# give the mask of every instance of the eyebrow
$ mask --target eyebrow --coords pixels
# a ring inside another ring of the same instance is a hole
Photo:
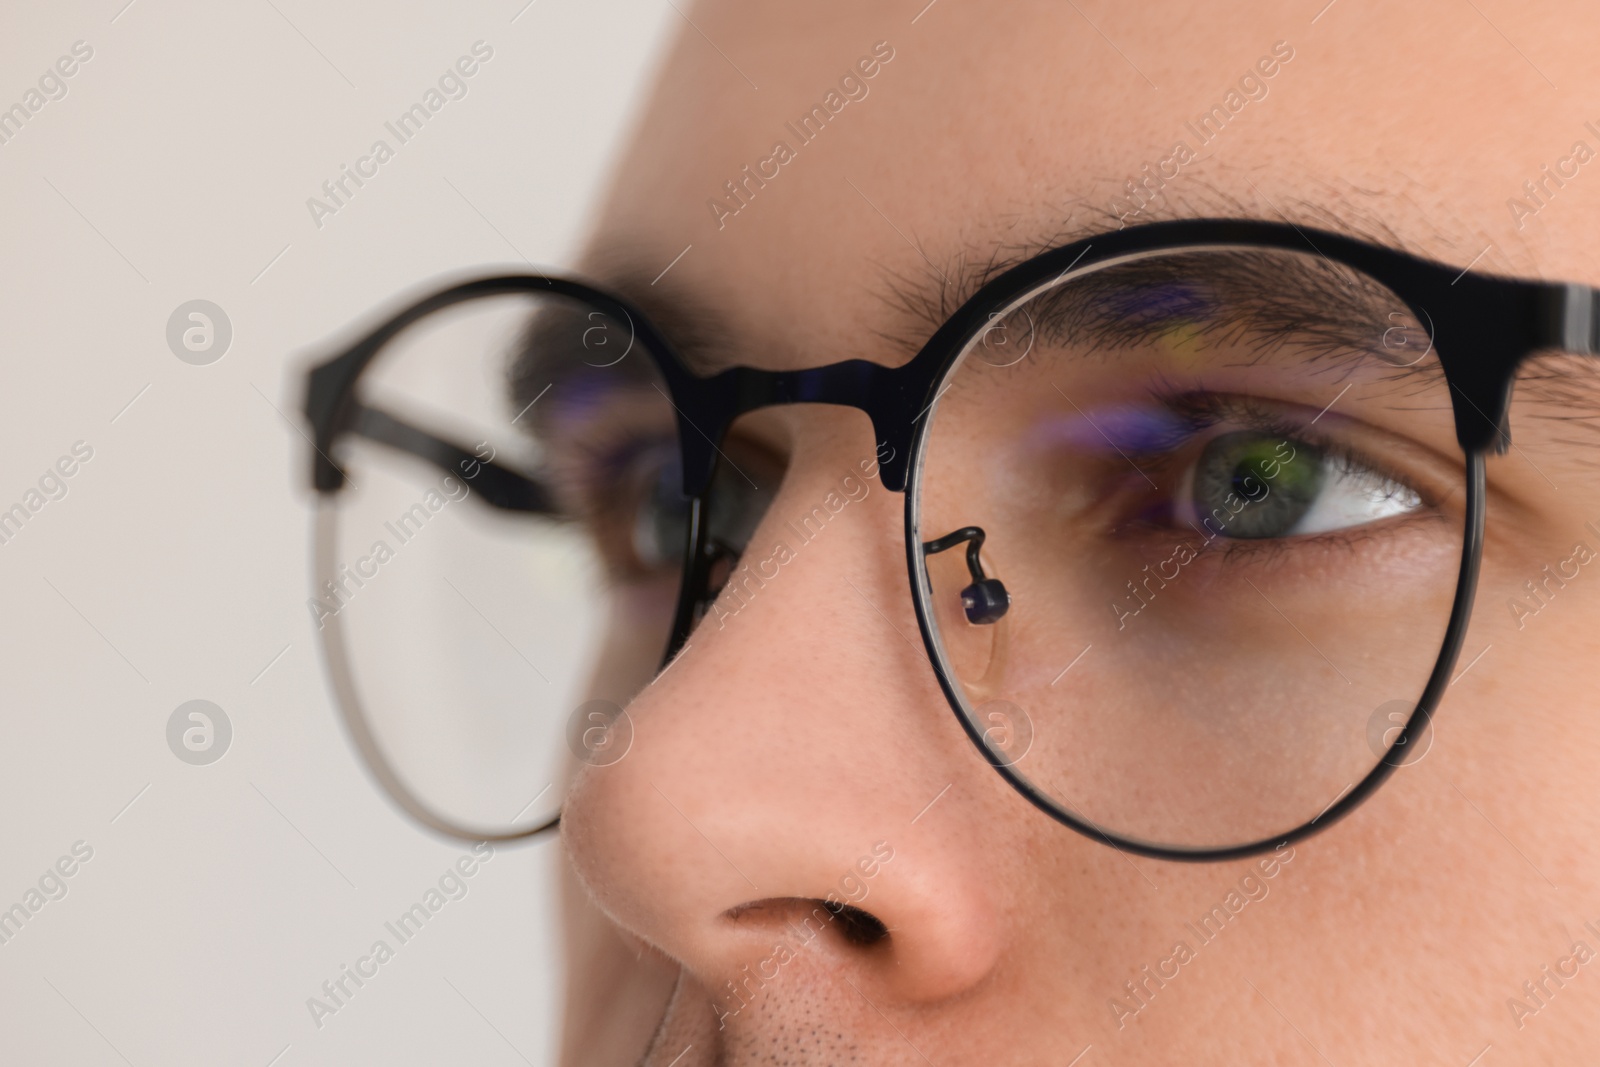
[[[643,255],[608,257],[610,268],[599,272],[598,288],[622,297],[648,319],[686,368],[703,377],[742,363],[731,322],[698,292],[671,284],[657,285],[643,266]],[[590,379],[596,391],[604,387],[641,388],[661,385],[644,352],[605,368],[589,362],[582,347],[569,332],[562,338],[540,337],[537,313],[520,340],[507,369],[512,403],[515,411],[530,411],[529,428],[538,436],[560,415],[537,407],[537,400],[553,385],[567,386],[576,379]]]
[[[941,261],[926,258],[910,272],[884,267],[876,280],[876,297],[892,315],[888,326],[873,330],[894,358],[857,357],[888,364],[908,360],[951,315],[989,281],[1043,253],[1119,230],[1124,222],[1114,211],[1091,208],[1079,197],[1056,219],[1031,226],[1012,218],[999,235],[963,244]],[[603,287],[627,297],[657,325],[689,370],[704,375],[745,363],[731,320],[710,300],[671,279],[659,279],[651,252],[639,248],[601,249],[592,262]],[[1368,209],[1362,201],[1404,199],[1356,187],[1324,182],[1317,199],[1284,200],[1294,216],[1267,214],[1196,175],[1189,179],[1189,195],[1156,203],[1133,220],[1133,224],[1193,218],[1261,218],[1325,230],[1429,258],[1437,258],[1405,240],[1384,214]],[[1434,228],[1429,235],[1429,245],[1443,245],[1446,257],[1458,254],[1456,244]]]
[[[1204,341],[1221,344],[1255,341],[1258,359],[1290,346],[1309,363],[1326,358],[1374,356],[1394,370],[1408,370],[1407,378],[1422,372],[1434,382],[1443,374],[1436,361],[1414,364],[1414,371],[1383,352],[1399,345],[1389,339],[1388,326],[1412,321],[1404,304],[1384,286],[1354,270],[1301,253],[1272,249],[1222,249],[1184,249],[1105,265],[1033,296],[1024,306],[1028,328],[1048,342],[1088,355],[1102,349],[1127,349],[1162,340],[1179,331],[1186,342]]]
[[[1430,245],[1444,246],[1432,251],[1415,246],[1401,235],[1385,214],[1370,210],[1362,201],[1404,199],[1326,181],[1315,199],[1285,199],[1292,216],[1273,207],[1267,213],[1199,176],[1193,176],[1183,197],[1168,197],[1149,206],[1130,221],[1112,210],[1094,208],[1082,197],[1070,203],[1058,220],[1032,225],[1010,222],[1000,234],[958,247],[941,269],[931,262],[911,272],[884,270],[880,298],[910,329],[911,333],[884,333],[884,339],[915,353],[922,341],[988,282],[1048,251],[1103,236],[1129,225],[1204,218],[1276,221],[1301,230],[1318,229],[1427,258],[1448,260],[1460,251],[1453,242],[1431,226]],[[1307,251],[1316,252],[1315,243],[1307,236]]]
[[[1194,255],[1175,254],[1160,261],[1140,261],[1101,268],[1058,292],[1035,297],[1030,305],[1043,326],[1059,330],[1066,339],[1125,345],[1157,336],[1185,311],[1198,312],[1197,302],[1177,294],[1186,274],[1196,274]],[[892,328],[877,334],[902,361],[915,354],[936,329],[984,284],[1041,253],[1115,231],[1100,217],[1020,242],[992,244],[981,258],[968,252],[958,256],[949,272],[933,271],[921,278],[885,271],[880,299],[895,312]],[[1365,325],[1402,306],[1383,302],[1376,283],[1363,293],[1343,291],[1333,281],[1335,274],[1356,275],[1347,267],[1270,273],[1238,256],[1219,282],[1227,282],[1228,299],[1214,302],[1254,313],[1258,321],[1276,323],[1281,330],[1309,328],[1332,340],[1356,310],[1378,315],[1354,320]],[[705,375],[744,363],[730,318],[696,292],[651,281],[640,256],[620,256],[602,274],[604,287],[629,299],[668,338],[680,360],[694,373]],[[537,349],[529,344],[519,360],[520,406],[552,380],[554,365],[572,353]],[[1116,294],[1156,296],[1163,289],[1174,302],[1165,306],[1173,315],[1162,316],[1160,307],[1135,308]],[[1213,329],[1239,326],[1238,314],[1208,324]],[[1325,313],[1314,319],[1295,310],[1317,307]],[[1347,345],[1358,343],[1347,329],[1341,338]]]
[[[1472,262],[1495,244],[1477,250],[1481,234],[1474,233],[1464,242],[1459,235],[1469,228],[1459,224],[1449,233],[1432,220],[1408,194],[1374,190],[1347,183],[1319,181],[1313,197],[1284,198],[1265,212],[1202,177],[1193,176],[1185,196],[1163,199],[1145,209],[1132,224],[1202,218],[1264,219],[1303,229],[1318,229],[1443,263]],[[884,270],[879,298],[895,315],[901,328],[879,333],[884,342],[911,353],[985,283],[1047,251],[1116,231],[1125,223],[1115,211],[1093,208],[1081,197],[1065,212],[1061,223],[1008,233],[960,248],[942,271],[930,263],[919,271]],[[1578,427],[1600,437],[1600,359],[1571,353],[1549,352],[1530,359],[1519,368],[1515,382],[1516,396],[1533,404],[1526,416],[1539,421]],[[1410,219],[1407,230],[1422,236],[1421,244],[1404,236],[1398,219]],[[1523,267],[1506,276],[1538,277],[1537,272]],[[1594,447],[1593,440],[1552,442]],[[1307,249],[1316,249],[1307,236]]]
[[[1092,208],[1079,199],[1059,222],[1029,229],[1019,222],[995,237],[961,246],[940,267],[934,259],[910,271],[881,268],[875,296],[891,314],[887,324],[872,330],[886,351],[854,355],[890,366],[909,359],[951,315],[987,283],[1040,254],[1118,230],[1123,222],[1114,212]],[[1198,218],[1259,218],[1332,232],[1444,263],[1473,259],[1459,250],[1465,245],[1425,221],[1412,223],[1411,230],[1426,233],[1426,248],[1407,240],[1390,220],[1397,212],[1422,219],[1422,212],[1403,196],[1325,182],[1316,199],[1283,199],[1291,215],[1276,209],[1267,213],[1196,177],[1189,196],[1150,206],[1133,223]],[[668,279],[654,279],[642,253],[625,251],[598,257],[602,284],[632,301],[670,341],[682,363],[702,376],[745,363],[734,323],[713,301]],[[1521,396],[1537,403],[1531,417],[1570,424],[1596,423],[1586,428],[1600,432],[1600,359],[1554,354],[1525,363],[1516,380]],[[1299,278],[1277,277],[1265,290],[1271,297],[1261,309],[1284,313],[1300,302],[1327,296],[1326,284],[1302,271]],[[1102,341],[1131,340],[1130,333],[1102,315],[1098,323],[1079,314],[1077,326]],[[1440,374],[1436,360],[1410,369],[1391,364],[1398,379]],[[547,371],[547,357],[525,352],[518,366],[530,372]],[[1060,307],[1051,325],[1072,325],[1066,307]],[[1370,293],[1354,306],[1381,312]],[[1313,325],[1326,332],[1338,325],[1325,319]],[[1137,284],[1135,271],[1121,274],[1125,284]],[[1320,253],[1308,234],[1307,253]]]

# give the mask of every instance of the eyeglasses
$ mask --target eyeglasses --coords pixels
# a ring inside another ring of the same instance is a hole
[[[1536,351],[1600,352],[1597,289],[1475,274],[1332,233],[1248,220],[1196,220],[1143,225],[1054,248],[982,285],[903,366],[853,360],[792,372],[739,367],[700,377],[634,305],[575,280],[541,276],[492,277],[455,286],[413,304],[310,372],[305,410],[313,430],[312,480],[318,497],[313,613],[340,710],[373,773],[403,809],[436,831],[490,841],[537,834],[556,825],[570,759],[605,764],[625,757],[633,735],[623,706],[709,615],[729,626],[848,504],[875,490],[902,493],[910,596],[933,673],[978,754],[1039,809],[1073,829],[1138,855],[1209,861],[1253,854],[1322,829],[1353,809],[1395,770],[1436,711],[1463,642],[1485,537],[1485,457],[1509,446],[1508,405],[1517,367]],[[792,403],[841,405],[869,415],[876,445],[819,500],[781,499],[770,538],[754,541],[785,467],[748,415]]]

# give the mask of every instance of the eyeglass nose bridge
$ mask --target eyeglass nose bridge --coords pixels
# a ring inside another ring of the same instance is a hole
[[[774,371],[736,366],[705,380],[667,371],[678,425],[685,495],[690,498],[702,496],[709,486],[720,454],[720,443],[733,422],[743,415],[765,408],[798,404],[820,404],[860,410],[869,417],[880,449],[879,478],[886,489],[903,493],[908,479],[910,443],[916,421],[929,406],[924,399],[930,388],[930,366],[921,358],[893,368],[863,360],[850,360],[802,370]]]

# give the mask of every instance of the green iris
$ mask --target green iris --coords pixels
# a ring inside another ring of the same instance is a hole
[[[1193,499],[1204,534],[1243,539],[1275,538],[1289,536],[1321,493],[1327,464],[1320,450],[1305,442],[1243,430],[1219,436],[1206,445],[1195,466]]]

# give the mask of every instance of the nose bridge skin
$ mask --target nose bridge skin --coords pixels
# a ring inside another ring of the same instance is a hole
[[[802,450],[727,587],[678,657],[629,706],[635,738],[628,756],[613,765],[581,768],[565,808],[562,837],[576,870],[601,909],[620,926],[677,960],[730,1011],[752,995],[750,979],[789,970],[799,985],[839,970],[878,1006],[924,1004],[957,996],[983,983],[1005,951],[1004,846],[991,812],[1023,807],[967,743],[937,686],[919,641],[905,579],[901,497],[878,484],[866,435],[852,433],[847,444]],[[798,956],[826,965],[785,968]]]

